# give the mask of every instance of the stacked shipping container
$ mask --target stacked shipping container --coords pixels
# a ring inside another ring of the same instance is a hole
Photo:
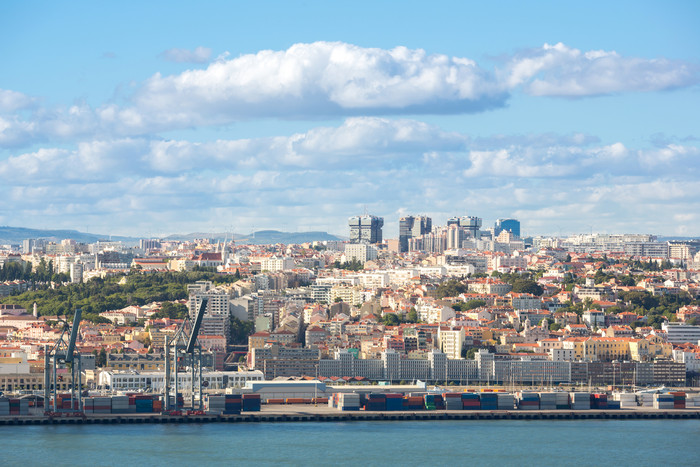
[[[608,405],[607,394],[590,394],[590,409],[607,409]]]
[[[261,398],[259,394],[242,394],[242,411],[252,412],[254,411],[258,413],[261,409]]]
[[[586,392],[575,392],[570,394],[570,405],[571,409],[576,410],[589,410],[591,407],[591,394]]]
[[[540,396],[538,393],[530,392],[521,392],[517,394],[517,405],[518,409],[525,410],[540,410]]]

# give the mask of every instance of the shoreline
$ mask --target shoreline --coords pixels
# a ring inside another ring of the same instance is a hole
[[[362,421],[432,421],[465,420],[597,420],[607,419],[616,420],[700,419],[700,409],[672,409],[666,410],[646,409],[584,410],[560,410],[544,411],[540,410],[450,411],[397,411],[393,412],[341,411],[324,407],[305,407],[301,409],[294,408],[267,410],[243,413],[239,415],[179,415],[145,414],[112,414],[76,416],[8,416],[0,417],[0,426],[84,424],[159,424],[182,423],[254,423],[287,422],[339,422]]]

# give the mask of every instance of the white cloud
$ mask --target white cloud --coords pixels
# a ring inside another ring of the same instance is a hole
[[[613,51],[583,51],[558,43],[554,45],[546,44],[540,48],[526,50],[514,56],[502,72],[503,76],[510,88],[523,87],[526,92],[536,96],[580,97],[626,92],[645,92],[658,91],[696,85],[700,80],[700,71],[697,65],[679,60],[671,60],[663,58],[651,59],[624,57]]]
[[[9,114],[34,107],[36,104],[36,100],[22,93],[12,90],[0,89],[0,114]]]
[[[194,63],[199,64],[208,62],[211,56],[212,49],[200,46],[193,50],[178,48],[172,48],[165,51],[161,54],[161,57],[166,60],[178,63]]]
[[[296,44],[283,51],[263,51],[230,59],[222,59],[210,64],[206,69],[197,69],[170,76],[154,75],[142,85],[133,97],[133,109],[153,120],[165,118],[173,124],[188,125],[210,124],[256,117],[304,117],[326,115],[376,113],[458,113],[479,111],[503,105],[507,95],[490,74],[471,60],[443,55],[430,55],[421,50],[411,50],[401,46],[390,50],[360,47],[341,42],[317,42],[308,44]]]
[[[587,231],[592,226],[605,226],[608,231],[648,231],[654,233],[673,233],[682,226],[690,233],[697,231],[696,219],[688,214],[700,211],[697,147],[672,143],[663,148],[637,149],[618,143],[603,146],[594,136],[545,134],[524,137],[503,135],[476,140],[417,121],[365,117],[351,118],[336,127],[321,127],[288,136],[202,142],[125,138],[85,142],[74,148],[47,147],[0,161],[0,180],[12,209],[0,212],[4,223],[18,225],[92,226],[94,232],[100,223],[124,227],[118,233],[151,233],[156,225],[165,233],[188,230],[213,222],[245,232],[253,228],[290,228],[301,225],[344,233],[347,216],[362,211],[365,204],[374,214],[386,216],[387,227],[396,213],[427,213],[442,223],[448,215],[467,213],[483,217],[487,224],[499,217],[519,217],[530,233],[556,233],[557,229]],[[385,236],[390,239],[396,233],[386,230]]]
[[[520,89],[537,96],[581,97],[624,92],[647,92],[692,86],[700,80],[698,65],[678,60],[625,57],[609,51],[582,51],[560,43],[522,51],[505,60],[504,64],[493,70],[467,58],[427,53],[423,50],[398,47],[391,49],[367,48],[340,42],[299,43],[280,51],[267,50],[232,58],[224,53],[203,68],[195,68],[173,75],[156,74],[143,82],[134,84],[132,94],[123,102],[107,102],[94,108],[82,103],[55,109],[39,107],[36,99],[12,90],[0,90],[0,147],[20,147],[47,141],[69,142],[139,136],[188,128],[215,127],[246,120],[266,118],[304,119],[344,116],[469,114],[504,107],[511,93]],[[199,46],[196,50],[171,49],[163,55],[179,61],[208,62],[211,50]],[[572,144],[582,144],[589,135],[570,135]]]

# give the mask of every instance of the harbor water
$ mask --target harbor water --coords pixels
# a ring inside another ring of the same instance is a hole
[[[700,462],[700,420],[603,420],[541,421],[508,420],[480,421],[332,422],[216,424],[49,425],[0,427],[0,438],[3,442],[2,463],[8,466],[42,465],[61,466],[89,465],[100,466],[125,465],[230,465],[234,464],[327,466],[332,465],[578,465],[604,466],[653,465],[697,466]]]

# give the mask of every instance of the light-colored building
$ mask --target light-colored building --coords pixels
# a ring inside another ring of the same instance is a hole
[[[348,263],[354,260],[363,264],[368,261],[377,259],[377,248],[371,245],[360,243],[351,243],[345,245],[345,259]]]

